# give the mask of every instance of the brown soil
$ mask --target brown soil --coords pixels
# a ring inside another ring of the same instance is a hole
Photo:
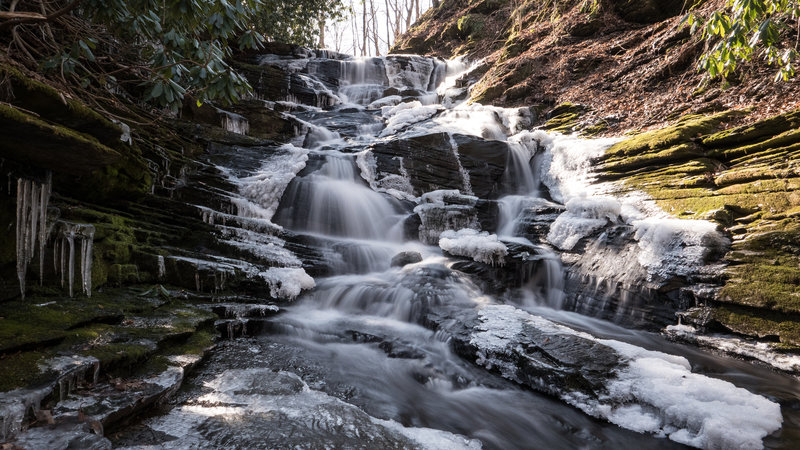
[[[588,110],[581,120],[588,126],[602,124],[609,127],[605,134],[619,134],[629,130],[656,128],[682,115],[745,108],[753,110],[744,120],[753,121],[800,107],[800,81],[772,82],[777,69],[760,62],[750,62],[740,66],[735,79],[709,81],[695,67],[705,48],[698,36],[690,35],[688,28],[681,25],[683,14],[653,24],[639,24],[626,21],[615,12],[612,0],[602,1],[594,15],[581,10],[582,1],[555,1],[560,10],[544,9],[538,5],[550,3],[527,0],[521,3],[495,0],[496,10],[486,4],[493,0],[470,2],[451,0],[425,14],[417,25],[397,42],[394,52],[419,52],[448,57],[466,53],[473,58],[484,58],[484,74],[472,92],[472,100],[502,106],[539,106],[544,110],[565,102],[581,104]],[[455,32],[459,18],[477,11],[485,12],[476,16],[484,21],[483,32],[466,37]],[[701,15],[722,5],[724,0],[709,0],[697,10]]]

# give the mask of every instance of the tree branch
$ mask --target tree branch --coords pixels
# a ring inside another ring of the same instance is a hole
[[[46,16],[42,14],[29,12],[14,12],[12,11],[0,12],[0,20],[5,20],[5,22],[0,23],[0,30],[4,30],[15,26],[30,23],[51,22],[66,14],[76,8],[81,1],[82,0],[74,0],[63,8],[54,12],[51,14]]]

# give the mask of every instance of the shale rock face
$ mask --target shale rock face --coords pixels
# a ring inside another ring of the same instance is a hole
[[[378,171],[396,174],[406,171],[414,190],[414,195],[418,196],[424,193],[444,189],[465,189],[465,172],[466,180],[473,194],[481,198],[496,198],[500,193],[500,186],[507,162],[509,149],[504,142],[485,140],[471,136],[455,134],[452,139],[448,133],[435,133],[422,136],[413,137],[375,144],[370,148],[376,157]]]

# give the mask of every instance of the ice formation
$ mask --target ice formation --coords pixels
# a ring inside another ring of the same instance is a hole
[[[468,171],[464,168],[461,162],[458,150],[458,145],[455,140],[452,134],[450,134],[449,139],[451,147],[452,152],[455,160],[462,180],[463,188],[463,193],[467,195],[474,195],[471,184],[470,176]]]
[[[281,268],[273,267],[259,274],[269,284],[270,290],[270,295],[275,298],[287,300],[293,300],[298,297],[302,290],[306,290],[314,288],[315,284],[314,279],[307,274],[303,268]]]
[[[233,133],[245,135],[249,133],[249,122],[244,116],[226,111],[218,110],[220,114],[221,126],[226,130]]]
[[[63,289],[66,280],[70,297],[74,296],[76,241],[80,246],[79,267],[81,279],[81,291],[91,298],[92,282],[92,272],[93,242],[95,230],[94,226],[90,224],[81,224],[62,221],[58,223],[59,231],[54,249],[54,259],[61,262],[57,267],[57,271],[61,276],[61,284]],[[60,250],[60,258],[56,255]]]
[[[205,448],[209,442],[207,427],[209,422],[252,419],[252,423],[274,423],[277,417],[285,427],[292,431],[288,434],[264,434],[262,429],[246,426],[236,431],[243,442],[259,442],[270,448],[278,442],[291,448],[348,448],[354,443],[385,443],[420,449],[475,450],[482,448],[479,441],[444,431],[427,428],[406,427],[395,421],[379,419],[369,415],[358,407],[318,390],[311,389],[302,378],[293,373],[262,368],[249,369],[228,369],[204,384],[204,393],[188,403],[173,409],[166,415],[147,419],[145,423],[149,428],[178,439],[164,441],[159,446],[166,449]],[[145,449],[145,445],[128,449]]]
[[[421,222],[419,229],[419,238],[424,244],[437,245],[439,237],[444,230],[459,230],[467,228],[479,229],[479,225],[475,208],[478,198],[474,196],[463,195],[457,190],[438,190],[423,194],[420,198],[419,204],[413,211],[420,216]]]
[[[529,138],[547,150],[542,154],[541,178],[555,200],[563,202],[567,209],[552,224],[547,240],[562,250],[570,250],[581,240],[609,224],[630,226],[635,232],[634,237],[641,250],[637,256],[640,265],[646,269],[649,277],[655,279],[666,279],[672,276],[685,276],[699,269],[713,253],[721,251],[729,242],[716,229],[716,225],[708,221],[675,219],[664,212],[651,200],[640,194],[632,194],[611,198],[602,193],[613,190],[609,184],[592,183],[592,164],[616,140],[612,139],[584,140],[573,136],[549,135],[540,132],[530,134]]]
[[[368,149],[361,152],[356,155],[356,162],[360,171],[361,177],[369,184],[370,188],[376,191],[386,193],[399,200],[417,201],[413,194],[413,187],[411,183],[409,175],[403,165],[403,157],[395,156],[399,163],[399,169],[400,175],[381,173],[382,178],[379,178],[376,159],[372,151]]]
[[[615,340],[600,339],[506,305],[484,305],[479,312],[480,323],[469,341],[478,349],[478,363],[488,367],[496,367],[506,378],[515,379],[517,367],[505,358],[495,357],[512,351],[524,336],[526,327],[533,327],[540,333],[547,335],[567,335],[594,342],[612,349],[620,356],[619,364],[605,386],[607,391],[594,397],[567,388],[558,395],[564,400],[589,414],[634,431],[662,436],[683,444],[708,449],[753,449],[762,447],[761,439],[780,428],[783,420],[780,405],[728,382],[691,372],[691,366],[685,358],[649,350]]]
[[[704,264],[710,254],[723,248],[727,245],[727,241],[717,230],[716,224],[707,221],[664,218],[647,218],[631,222],[636,231],[635,237],[640,248],[638,259],[641,265],[647,268],[650,274],[666,277],[671,274],[680,275],[688,275]]]
[[[428,119],[439,111],[441,107],[438,105],[424,105],[419,101],[415,100],[410,102],[401,103],[395,106],[385,106],[381,108],[381,114],[386,120],[386,126],[379,136],[383,137],[394,134],[408,126]]]
[[[609,223],[618,222],[620,213],[620,204],[615,198],[599,196],[597,197],[575,197],[566,202],[566,211],[557,217],[551,225],[547,238],[549,242],[562,250],[570,250],[583,238],[604,227]]]
[[[385,107],[392,107],[399,104],[402,100],[402,97],[398,95],[393,95],[389,96],[383,97],[370,103],[367,107],[368,110],[381,110]]]
[[[499,241],[497,235],[466,228],[457,231],[447,230],[441,233],[439,240],[439,246],[450,254],[469,257],[476,261],[495,266],[501,266],[505,264],[505,257],[507,254],[507,249],[506,245]]]
[[[231,180],[240,185],[240,192],[247,200],[237,202],[239,216],[260,218],[271,220],[277,209],[281,198],[285,189],[298,172],[304,168],[308,159],[308,150],[289,144],[280,147],[278,152],[265,159],[261,168],[257,173],[245,178]]]
[[[21,178],[17,180],[16,236],[16,267],[21,296],[25,299],[27,269],[37,249],[37,240],[38,240],[40,284],[43,280],[44,260],[45,247],[48,235],[47,218],[47,208],[51,192],[50,174],[44,183]]]
[[[165,259],[163,255],[157,255],[157,267],[158,273],[157,271],[158,278],[159,280],[163,280],[166,275],[166,272]]]

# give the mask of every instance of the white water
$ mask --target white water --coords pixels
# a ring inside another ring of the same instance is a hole
[[[559,307],[564,299],[564,273],[556,249],[568,251],[584,243],[588,253],[613,227],[630,226],[639,254],[627,260],[655,278],[691,274],[703,264],[710,247],[721,245],[717,232],[704,223],[679,221],[657,212],[646,199],[616,198],[591,181],[591,162],[614,141],[588,140],[530,130],[530,111],[455,104],[457,69],[467,73],[467,65],[417,57],[389,57],[345,60],[332,64],[322,58],[265,61],[295,71],[321,102],[314,107],[338,106],[329,111],[297,108],[304,129],[295,143],[267,155],[258,173],[230,176],[240,188],[239,216],[267,221],[320,243],[334,275],[314,280],[294,261],[254,274],[263,278],[272,297],[295,300],[271,325],[273,334],[230,345],[252,356],[249,367],[218,374],[169,415],[148,420],[149,427],[178,437],[169,446],[194,445],[201,447],[206,421],[247,417],[290,417],[300,436],[316,426],[306,419],[323,410],[324,443],[331,437],[329,423],[372,437],[375,425],[398,431],[423,448],[475,447],[479,441],[489,448],[523,448],[535,442],[544,447],[594,448],[671,447],[668,441],[648,438],[621,428],[703,448],[755,448],[784,421],[779,404],[763,395],[761,382],[733,375],[722,381],[716,373],[699,373],[685,357],[666,352],[686,352],[635,330],[609,340],[603,321],[572,329],[557,322],[574,320],[544,306]],[[597,397],[587,397],[565,385],[556,390],[563,404],[522,389],[480,368],[484,367],[515,381],[518,368],[499,356],[519,350],[509,347],[532,326],[547,335],[577,337],[612,352],[619,360]],[[383,173],[371,144],[437,132],[448,132],[458,167],[460,190],[442,189],[415,196],[409,161],[400,160],[398,173]],[[451,135],[456,133],[508,142],[509,159],[498,201],[500,215],[496,229],[481,230],[479,199],[472,195],[474,184]],[[514,245],[524,245],[526,256],[538,260],[537,272],[517,293],[506,298],[485,293],[480,282],[450,267],[464,259],[490,266],[507,265]],[[444,331],[433,332],[419,325],[430,311],[449,315],[443,323],[459,323],[463,312],[478,312],[468,341],[479,350],[477,367],[455,356]],[[543,243],[534,245],[519,233],[525,219],[541,211],[554,216]],[[329,129],[322,123],[346,114],[344,108],[376,115],[384,124],[364,123],[350,131]],[[423,261],[390,269],[391,258],[402,251],[419,252]],[[274,238],[236,235],[240,247],[278,245]],[[336,66],[342,82],[337,87],[315,79]],[[299,386],[294,394],[274,394],[275,378]],[[780,398],[796,398],[780,377]],[[262,431],[252,426],[238,438],[245,442]],[[403,223],[415,214],[421,225],[408,231]],[[716,360],[710,367],[724,368],[728,360]],[[596,423],[578,410],[608,422]],[[613,269],[618,261],[600,261]],[[224,425],[216,430],[227,437]]]

